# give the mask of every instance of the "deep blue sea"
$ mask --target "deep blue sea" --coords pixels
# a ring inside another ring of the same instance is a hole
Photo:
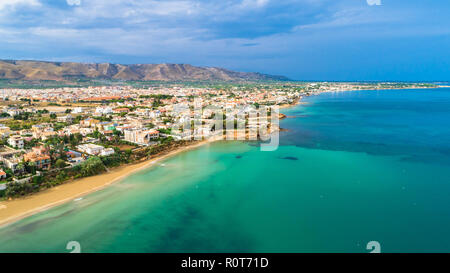
[[[25,219],[0,230],[0,252],[68,252],[65,245],[70,241],[79,241],[83,252],[368,252],[366,246],[369,241],[379,241],[382,252],[450,252],[450,89],[437,89],[361,91],[327,93],[305,98],[302,105],[282,110],[289,117],[281,122],[281,127],[290,130],[282,133],[280,147],[275,152],[262,152],[255,143],[235,142],[218,142],[176,156],[101,191]]]

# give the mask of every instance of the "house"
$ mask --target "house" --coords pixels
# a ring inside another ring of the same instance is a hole
[[[15,148],[22,149],[23,149],[24,145],[24,142],[23,137],[16,135],[12,136],[8,139],[8,144]]]
[[[40,146],[36,146],[32,148],[32,152],[33,152],[39,155],[49,154],[49,149],[42,145]]]
[[[10,108],[5,111],[12,117],[22,114],[24,111],[25,110],[14,108]]]
[[[88,143],[90,144],[86,144],[78,145],[77,148],[80,151],[86,153],[90,155],[98,155],[103,151],[101,150],[106,149],[102,146],[98,145]]]
[[[32,136],[33,132],[31,130],[23,129],[25,130],[20,130],[19,133],[21,136]]]
[[[65,135],[69,136],[72,135],[79,134],[81,132],[79,128],[75,126],[76,127],[67,127],[62,130],[64,136]]]
[[[66,152],[66,154],[70,161],[71,157],[72,158],[82,157],[82,154],[78,152],[71,150],[70,150]]]
[[[11,133],[12,135],[12,132],[9,127],[3,125],[1,126],[0,127],[0,137],[8,137]]]
[[[80,124],[85,127],[96,127],[96,124],[100,123],[100,121],[92,118],[88,118],[86,119],[81,121]]]
[[[101,122],[97,124],[96,125],[97,130],[101,131],[104,130],[114,130],[115,128],[114,123],[110,122]]]
[[[135,113],[140,116],[149,117],[151,110],[147,108],[140,108],[136,110]]]
[[[112,111],[116,114],[127,113],[130,111],[129,108],[117,108]]]
[[[68,114],[69,115],[57,117],[57,121],[60,122],[68,123],[72,123],[73,119],[72,115]]]
[[[57,132],[51,131],[45,131],[43,133],[42,131],[41,137],[43,141],[44,139],[44,141],[58,135]]]
[[[32,128],[31,128],[33,132],[36,131],[42,131],[52,129],[52,124],[48,123],[42,123],[40,124],[32,125]]]
[[[113,113],[113,109],[110,107],[97,107],[95,113],[95,114],[104,115],[111,114]]]
[[[76,114],[84,113],[82,112],[84,111],[83,107],[75,107],[72,111],[71,113]]]
[[[34,163],[37,169],[49,169],[51,166],[51,160],[49,155],[43,154],[39,154],[35,152],[32,152],[24,154],[24,161],[26,162],[30,162]]]
[[[106,130],[104,131],[108,130],[112,131],[116,129],[114,128],[116,128],[114,124],[110,123],[108,124],[107,124],[103,126],[103,130]]]
[[[105,148],[107,149],[103,149],[100,153],[101,156],[109,156],[115,153],[115,152],[113,148]]]
[[[80,128],[80,132],[83,136],[87,136],[87,135],[92,133],[95,131],[91,128]]]
[[[5,173],[3,169],[0,169],[0,179],[6,179],[7,176],[6,171]]]
[[[123,125],[121,126],[117,126],[116,129],[117,130],[123,133],[125,130],[131,130],[135,127],[131,125]]]
[[[22,157],[20,156],[15,155],[12,155],[8,156],[2,156],[0,159],[7,168],[11,169],[13,173],[19,172],[23,171],[23,168],[19,165],[22,161]]]
[[[77,165],[85,161],[85,159],[83,158],[81,153],[71,150],[69,150],[66,154],[68,158],[68,161],[73,165]]]
[[[33,137],[37,139],[41,138],[44,132],[53,132],[54,130],[51,124],[45,123],[46,124],[33,125],[32,128],[32,133]]]

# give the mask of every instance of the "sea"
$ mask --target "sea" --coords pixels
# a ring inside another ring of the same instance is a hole
[[[124,252],[166,253],[177,252],[226,252],[287,253],[296,252],[368,253],[375,242],[380,252],[450,252],[450,88],[432,89],[374,90],[324,93],[304,98],[298,106],[280,110],[288,117],[279,123],[285,131],[281,132],[279,147],[274,151],[261,151],[260,142],[224,141],[212,143],[174,156],[102,190],[32,216],[0,229],[0,252],[46,252],[67,253],[72,251],[73,241],[81,252],[111,253]]]

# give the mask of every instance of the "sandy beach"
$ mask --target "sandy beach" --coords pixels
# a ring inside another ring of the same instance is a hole
[[[219,140],[219,138],[213,138],[180,148],[164,155],[142,162],[130,165],[126,165],[115,168],[109,172],[99,175],[78,179],[43,191],[29,196],[8,201],[4,201],[0,202],[0,227],[5,226],[24,218],[48,209],[76,199],[88,194],[102,189],[114,183],[118,182],[128,176],[151,166],[160,161],[185,151],[197,148],[203,145]]]

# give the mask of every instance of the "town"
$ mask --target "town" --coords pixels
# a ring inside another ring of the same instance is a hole
[[[298,103],[302,97],[324,92],[332,92],[348,90],[433,87],[425,84],[397,84],[382,83],[373,84],[351,83],[298,83],[281,82],[275,83],[191,86],[183,84],[168,84],[137,87],[130,85],[115,85],[84,87],[36,88],[0,88],[0,198],[14,198],[56,186],[67,181],[106,172],[111,168],[151,158],[194,142],[227,134],[218,130],[217,117],[209,107],[215,107],[225,114],[220,116],[220,121],[229,130],[226,125],[231,122],[233,129],[241,128],[245,139],[256,140],[263,136],[259,133],[261,128],[267,129],[270,133],[280,129],[268,119],[252,119],[252,113],[264,108],[264,113],[273,111],[276,107],[292,105]],[[199,117],[192,119],[196,102],[202,111]],[[253,138],[249,137],[249,132],[254,132]]]

